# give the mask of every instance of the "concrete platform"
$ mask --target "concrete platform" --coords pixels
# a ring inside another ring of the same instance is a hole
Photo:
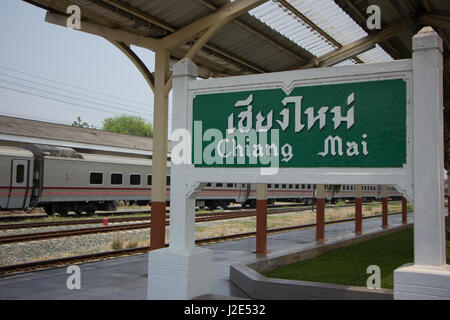
[[[148,263],[147,254],[133,256],[80,264],[81,276],[81,289],[68,289],[66,283],[71,274],[66,273],[68,267],[62,267],[46,270],[7,276],[0,278],[0,299],[52,299],[59,300],[82,299],[89,300],[106,299],[127,300],[146,299],[147,291],[147,271]],[[229,281],[229,268],[230,264],[244,263],[255,259],[255,237],[219,243],[203,246],[213,250],[214,260],[214,276],[212,292],[209,294],[198,299],[230,299],[247,298],[249,297]],[[269,253],[297,248],[310,248],[315,242],[315,230],[313,228],[268,235],[268,249]],[[325,235],[328,240],[346,239],[354,237],[354,222],[326,225]],[[363,219],[363,231],[376,230],[381,229],[381,218]],[[401,225],[401,215],[389,216],[389,226]],[[413,222],[413,213],[408,213],[408,222]]]

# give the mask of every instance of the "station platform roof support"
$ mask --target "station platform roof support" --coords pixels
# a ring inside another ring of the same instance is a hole
[[[171,65],[186,57],[192,60],[198,67],[198,76],[204,78],[284,71],[307,68],[366,63],[371,63],[410,58],[412,54],[411,38],[424,26],[430,25],[437,30],[444,42],[444,106],[450,103],[450,2],[435,0],[407,0],[394,3],[384,0],[370,1],[380,8],[380,28],[373,28],[368,22],[367,3],[363,1],[339,0],[277,0],[154,0],[150,1],[126,0],[22,0],[48,10],[45,21],[65,27],[68,16],[66,12],[70,4],[81,7],[81,31],[100,36],[111,42],[125,54],[138,68],[154,93],[154,105],[153,172],[151,249],[164,247],[165,231],[165,218],[168,112],[168,95],[172,86]],[[132,51],[131,44],[155,51],[155,71],[150,71]]]

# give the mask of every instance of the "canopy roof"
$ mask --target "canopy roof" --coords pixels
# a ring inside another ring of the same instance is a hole
[[[192,31],[191,26],[198,27],[213,13],[221,11],[224,7],[231,8],[238,2],[248,6],[245,10],[238,12],[217,31],[197,53],[193,59],[200,67],[200,76],[212,77],[281,71],[341,64],[372,63],[411,57],[411,38],[422,26],[431,25],[443,37],[446,58],[450,49],[450,2],[435,0],[407,0],[394,2],[387,0],[282,0],[275,1],[253,0],[81,0],[23,0],[52,12],[65,15],[68,6],[74,4],[82,9],[82,21],[91,22],[95,28],[100,26],[142,37],[123,42],[130,44],[136,44],[151,49],[152,44],[149,39],[162,39],[172,34],[185,33],[179,42],[174,40],[169,50],[172,60],[182,59],[211,23]],[[367,7],[374,4],[381,8],[381,30],[369,30],[366,24],[367,18],[371,14],[366,13]],[[444,80],[446,103],[450,97],[450,73],[446,66]],[[107,34],[102,28],[98,35]]]

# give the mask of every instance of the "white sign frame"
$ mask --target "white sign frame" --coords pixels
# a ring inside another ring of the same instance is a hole
[[[279,168],[276,175],[261,175],[261,168],[213,168],[195,167],[192,163],[186,167],[188,184],[194,189],[200,183],[215,181],[235,183],[292,183],[341,184],[373,184],[396,185],[398,190],[407,196],[408,200],[413,201],[412,156],[412,146],[410,142],[412,135],[412,59],[384,63],[312,69],[233,77],[205,80],[189,80],[185,100],[185,104],[188,108],[186,127],[192,136],[192,116],[193,100],[196,95],[201,94],[232,92],[280,88],[287,94],[295,87],[300,87],[394,79],[403,79],[406,83],[407,148],[406,164],[401,168]]]

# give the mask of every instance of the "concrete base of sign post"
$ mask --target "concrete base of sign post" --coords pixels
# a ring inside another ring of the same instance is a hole
[[[450,299],[450,265],[436,266],[428,266],[409,264],[407,264],[394,271],[394,299],[430,300],[433,299]]]
[[[211,292],[213,261],[212,251],[204,248],[194,247],[187,249],[176,249],[168,247],[149,252],[148,294],[147,298],[153,300],[165,300],[169,299],[182,300],[188,300]]]

